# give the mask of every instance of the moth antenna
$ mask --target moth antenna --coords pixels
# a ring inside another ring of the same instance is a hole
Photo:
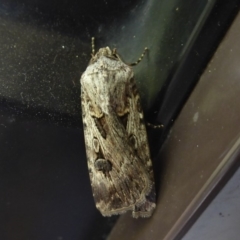
[[[135,66],[141,62],[146,53],[148,49],[146,46],[143,52],[137,61],[128,65],[132,66]]]
[[[95,54],[95,42],[94,44],[95,39],[93,36],[91,39],[92,52],[92,56],[96,55]]]

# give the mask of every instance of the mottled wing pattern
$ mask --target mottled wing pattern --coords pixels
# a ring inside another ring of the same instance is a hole
[[[91,61],[88,67],[81,77],[81,96],[85,141],[90,179],[96,206],[104,216],[110,216],[114,214],[120,214],[132,209],[133,217],[150,217],[155,207],[155,191],[152,168],[145,126],[139,97],[134,80],[134,75],[131,67],[122,62],[120,59],[112,58],[108,56],[100,55]]]

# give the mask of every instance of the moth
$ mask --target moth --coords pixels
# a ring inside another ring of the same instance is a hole
[[[110,49],[109,47],[101,48],[95,54],[94,39],[92,37],[92,57],[86,70],[82,75],[80,80],[81,86],[81,97],[82,113],[86,152],[88,163],[88,167],[93,194],[96,206],[103,216],[109,216],[124,213],[130,209],[134,218],[151,216],[156,206],[156,199],[154,179],[143,112],[140,101],[140,97],[135,82],[132,66],[137,65],[142,59],[147,50],[146,48],[137,62],[131,64],[127,64],[123,62],[115,49]]]

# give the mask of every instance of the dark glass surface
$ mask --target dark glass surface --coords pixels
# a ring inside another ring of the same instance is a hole
[[[7,240],[22,239],[26,240],[67,239],[105,239],[117,217],[103,219],[96,209],[93,201],[87,168],[81,119],[79,78],[89,62],[91,50],[90,38],[95,35],[97,48],[105,46],[115,47],[126,62],[135,61],[146,46],[150,49],[148,55],[135,69],[136,76],[146,114],[147,120],[153,121],[158,117],[158,121],[167,126],[176,115],[188,93],[197,80],[194,74],[201,72],[203,66],[198,64],[190,67],[195,70],[183,81],[172,80],[182,71],[182,67],[200,32],[216,1],[180,1],[176,0],[124,1],[107,0],[95,1],[23,1],[5,0],[0,2],[0,174],[0,188],[1,192],[0,203],[0,239]],[[159,151],[159,144],[151,144],[151,148]],[[201,60],[206,64],[206,55],[200,55]],[[226,15],[232,9],[226,9]],[[209,49],[207,42],[205,47]]]

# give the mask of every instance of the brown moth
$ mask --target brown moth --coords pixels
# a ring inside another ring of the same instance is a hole
[[[94,38],[92,38],[92,57],[86,70],[81,77],[81,92],[82,114],[89,173],[90,177],[93,194],[97,209],[101,212],[103,216],[108,216],[124,213],[131,209],[133,218],[144,217],[150,217],[156,206],[155,187],[152,166],[149,149],[143,112],[141,106],[140,99],[134,78],[134,73],[131,66],[137,65],[142,59],[147,49],[144,52],[137,62],[131,64],[127,64],[122,61],[115,49],[110,49],[109,47],[101,48],[95,55],[94,44]]]

